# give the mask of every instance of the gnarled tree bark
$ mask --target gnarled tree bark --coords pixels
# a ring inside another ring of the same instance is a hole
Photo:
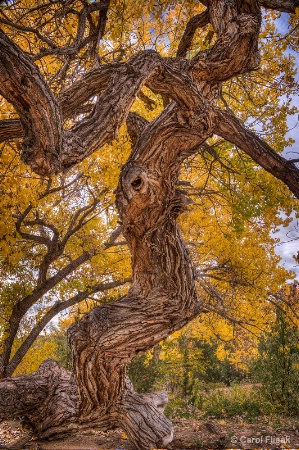
[[[162,413],[168,398],[165,393],[142,395],[135,393],[126,375],[126,366],[134,356],[149,349],[176,330],[182,327],[203,310],[196,296],[195,277],[189,257],[176,223],[177,216],[186,208],[189,199],[177,187],[180,167],[184,159],[194,154],[207,139],[216,133],[235,143],[266,169],[286,183],[295,195],[299,195],[299,170],[294,166],[287,174],[284,158],[279,158],[260,140],[254,138],[236,119],[215,106],[221,82],[241,73],[256,69],[259,60],[257,46],[261,15],[258,0],[205,1],[209,10],[189,27],[179,53],[184,54],[195,27],[207,23],[208,17],[218,37],[214,46],[189,61],[182,58],[164,59],[154,51],[140,53],[126,62],[97,69],[98,79],[93,70],[53,101],[49,102],[49,127],[58,113],[65,117],[73,113],[81,102],[85,102],[93,95],[100,94],[93,112],[67,132],[60,128],[60,117],[54,135],[53,152],[48,152],[46,143],[37,151],[34,144],[28,151],[27,129],[22,118],[26,109],[32,110],[29,99],[25,106],[12,92],[8,97],[19,112],[25,138],[25,159],[40,174],[70,167],[116,136],[118,128],[127,119],[134,146],[131,156],[122,170],[117,191],[117,205],[124,235],[132,255],[133,283],[126,297],[94,309],[69,329],[68,336],[73,355],[74,375],[69,374],[52,361],[45,362],[35,374],[3,380],[0,384],[0,418],[22,416],[30,423],[37,434],[42,437],[95,425],[106,429],[118,426],[123,428],[138,449],[163,447],[171,441],[173,434],[171,423]],[[168,105],[160,116],[150,123],[128,112],[143,85],[172,98],[173,102]],[[26,74],[32,63],[21,59]],[[21,80],[16,77],[15,86],[20,89]],[[11,125],[19,136],[17,125],[14,121]],[[5,97],[5,86],[0,84],[1,91]],[[2,37],[8,53],[7,41]],[[14,56],[16,52],[14,45],[11,50]]]

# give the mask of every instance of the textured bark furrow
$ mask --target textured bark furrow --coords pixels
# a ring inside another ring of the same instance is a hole
[[[145,82],[159,66],[160,59],[158,53],[149,51],[139,54],[131,59],[127,66],[128,68],[121,78],[118,73],[112,76],[107,87],[99,99],[92,114],[71,129],[71,133],[75,138],[74,144],[72,138],[64,145],[62,159],[62,163],[65,168],[73,165],[95,151],[106,143],[111,141],[116,138],[120,127],[126,118],[139,90],[141,89]],[[82,146],[77,146],[79,141]]]
[[[83,104],[89,100],[92,97],[102,92],[106,88],[111,76],[119,67],[124,66],[124,64],[111,64],[107,65],[104,65],[87,73],[78,81],[74,83],[67,89],[58,94],[57,101],[60,107],[62,116],[64,120],[70,117],[74,117]],[[23,129],[19,119],[9,119],[0,121],[0,142],[12,139],[23,137]]]
[[[183,109],[173,102],[154,120],[143,129],[142,142],[134,149],[123,173],[131,170],[133,179],[136,174],[136,166],[140,167],[141,173],[143,167],[148,167],[144,180],[145,186],[152,182],[152,190],[160,177],[159,183],[163,182],[167,184],[167,180],[161,177],[161,172],[167,168],[174,176],[177,172],[177,164],[176,157],[182,160],[196,151],[194,147],[212,135],[213,131],[213,112],[209,107],[205,105],[200,109],[191,110]],[[123,176],[122,181],[124,186],[128,191],[128,196],[135,192],[131,185],[130,178],[127,182]],[[174,184],[177,179],[173,179]],[[118,206],[122,209],[122,204]],[[134,163],[135,169],[132,168]],[[169,152],[166,148],[170,148]],[[156,217],[160,217],[158,213]]]
[[[250,3],[237,0],[228,1],[224,0],[215,1],[209,0],[208,7],[211,24],[218,35],[215,45],[205,52],[200,52],[193,60],[193,72],[198,80],[215,81],[224,81],[238,74],[249,71],[257,67],[259,63],[258,42],[259,31],[261,24],[261,16],[257,1],[253,0]]]
[[[111,75],[120,69],[124,64],[111,63],[92,70],[83,75],[77,82],[75,82],[69,87],[58,94],[57,98],[61,108],[62,114],[65,119],[73,115],[79,107],[87,101],[93,96],[101,93],[107,86]]]
[[[21,123],[19,119],[6,119],[0,121],[0,142],[7,141],[15,139],[20,138],[23,136],[23,129]]]

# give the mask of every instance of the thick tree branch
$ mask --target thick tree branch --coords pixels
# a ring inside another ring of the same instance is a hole
[[[299,1],[297,0],[260,0],[260,3],[263,7],[283,12],[294,13],[295,13],[297,7],[299,7]]]
[[[257,163],[266,170],[277,178],[284,182],[295,196],[299,199],[299,170],[295,165],[278,154],[264,141],[259,138],[256,134],[249,130],[233,115],[223,110],[217,110],[216,113],[218,117],[217,120],[218,124],[215,130],[215,133],[237,146],[247,154]]]
[[[193,60],[193,72],[197,79],[216,82],[223,81],[241,73],[247,72],[257,67],[259,63],[258,44],[259,31],[261,24],[261,15],[257,0],[252,0],[249,2],[245,2],[221,0],[218,1],[208,0],[208,10],[211,24],[218,36],[216,43],[209,50],[199,53]]]
[[[74,113],[75,100],[80,98],[80,103],[96,93],[92,91],[92,84],[85,84],[92,78],[95,82],[93,88],[97,89],[107,82],[107,74],[111,74],[107,87],[100,96],[91,115],[82,120],[69,131],[65,132],[60,143],[60,147],[52,163],[49,155],[43,156],[47,161],[47,169],[40,160],[43,150],[40,146],[37,153],[33,144],[30,164],[35,171],[41,174],[50,173],[54,170],[67,169],[80,161],[117,136],[118,130],[126,118],[133,102],[144,84],[151,78],[150,86],[154,85],[158,91],[168,93],[173,99],[186,108],[195,109],[203,106],[203,100],[200,92],[189,76],[185,73],[180,71],[180,67],[170,61],[165,61],[155,51],[146,51],[138,54],[125,63],[119,65],[117,71],[114,64],[108,69],[103,70],[105,80],[96,80],[96,72],[87,74],[75,87],[80,89],[74,91],[74,86],[60,96],[62,112],[65,117],[66,111]],[[30,135],[34,137],[38,129],[30,129]],[[65,107],[67,98],[72,99]],[[28,69],[32,64],[28,58]],[[23,99],[20,91],[18,99]],[[22,110],[20,116],[24,115],[26,111]],[[152,77],[154,73],[159,76]],[[28,132],[25,128],[24,135]]]
[[[106,88],[110,78],[113,73],[118,70],[120,64],[111,64],[101,66],[88,72],[78,81],[74,83],[67,89],[62,91],[57,98],[62,114],[64,120],[81,112],[82,105],[92,97],[101,93]],[[22,125],[19,119],[9,119],[0,121],[0,142],[20,138],[24,135]]]
[[[144,51],[133,57],[111,76],[108,86],[99,98],[91,115],[81,121],[70,130],[68,142],[64,146],[62,156],[62,164],[64,168],[70,167],[82,160],[105,144],[116,138],[120,127],[126,118],[133,103],[138,93],[147,81],[151,78],[160,91],[166,89],[177,103],[192,110],[204,107],[203,99],[199,90],[188,75],[180,72],[176,67],[166,62],[154,51]]]
[[[121,63],[110,63],[112,64],[103,65],[84,74],[79,80],[74,83],[67,89],[58,94],[58,101],[61,107],[63,118],[65,119],[71,116],[83,104],[92,97],[101,93],[107,86],[111,76],[125,65]]]
[[[23,149],[23,159],[27,163],[35,170],[42,174],[50,173],[59,169],[59,157],[62,141],[62,125],[59,108],[52,92],[41,75],[38,69],[13,41],[8,38],[2,30],[0,30],[0,43],[1,47],[0,58],[0,92],[2,96],[12,103],[20,117],[24,132]]]

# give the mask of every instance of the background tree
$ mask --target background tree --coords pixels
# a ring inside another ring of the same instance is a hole
[[[6,4],[1,17],[0,91],[7,116],[0,124],[0,138],[6,142],[22,139],[14,144],[22,159],[34,172],[43,177],[67,170],[107,150],[106,144],[126,131],[122,127],[126,121],[133,148],[120,172],[116,198],[123,235],[132,254],[132,284],[126,297],[95,308],[71,327],[68,334],[73,354],[74,377],[52,361],[46,361],[35,374],[2,380],[0,394],[0,417],[26,416],[41,438],[68,430],[95,425],[105,428],[121,426],[138,448],[162,447],[172,440],[172,423],[161,413],[167,401],[165,394],[137,395],[126,377],[126,365],[135,355],[147,350],[200,314],[209,311],[226,315],[236,310],[238,294],[242,300],[235,321],[240,324],[251,302],[253,312],[271,285],[274,291],[284,282],[287,275],[282,269],[266,276],[265,266],[274,267],[277,262],[268,236],[265,243],[258,240],[268,235],[268,231],[283,220],[277,218],[278,206],[290,213],[299,194],[299,171],[294,163],[279,155],[286,143],[284,136],[286,115],[292,111],[288,97],[283,101],[272,88],[282,83],[282,93],[296,89],[291,61],[284,56],[286,40],[273,40],[275,14],[266,16],[266,26],[261,32],[261,7],[295,13],[296,1],[208,1],[174,5],[170,2],[155,3],[74,1],[49,3],[24,0]],[[201,199],[202,214],[193,221],[202,220],[204,259],[196,256],[195,269],[191,266],[188,250],[175,221],[190,202],[188,194],[189,181],[179,177],[182,166],[187,174],[197,170],[198,175],[194,182],[194,196]],[[250,94],[256,84],[265,99],[268,93],[279,113],[271,120],[272,109]],[[214,240],[215,230],[221,230],[219,251],[209,255],[207,242]],[[251,128],[261,127],[268,143],[242,123],[246,118]],[[251,258],[240,250],[240,242],[254,251]],[[259,59],[258,40],[260,34],[263,63],[258,73]],[[149,113],[141,116],[138,101],[146,103]],[[210,218],[214,219],[215,229],[203,227]],[[213,277],[213,283],[206,283],[207,274]],[[262,175],[259,165],[269,173]],[[54,240],[54,230],[47,239]],[[174,27],[174,16],[180,19]]]
[[[278,409],[287,414],[298,414],[298,401],[297,388],[299,379],[298,372],[299,351],[298,346],[298,339],[299,335],[297,327],[293,326],[288,322],[285,313],[277,309],[277,315],[276,320],[269,332],[262,336],[259,346],[259,358],[255,361],[253,372],[257,379],[263,384],[264,394]]]
[[[57,313],[77,303],[92,298],[94,302],[104,298],[108,290],[112,290],[126,283],[126,259],[122,253],[110,253],[112,242],[108,242],[109,230],[115,219],[106,214],[112,202],[105,188],[92,186],[89,178],[83,172],[61,177],[54,181],[50,179],[44,181],[28,179],[23,189],[13,184],[14,176],[23,174],[19,167],[14,170],[6,171],[2,183],[2,188],[10,186],[10,209],[3,201],[2,228],[3,234],[1,260],[1,304],[2,308],[1,321],[1,377],[11,376],[18,366],[39,334]],[[108,269],[117,263],[119,270]]]
[[[298,367],[299,357],[298,338],[299,338],[297,309],[298,309],[298,286],[296,282],[290,287],[288,286],[275,297],[276,313],[273,321],[268,325],[268,330],[263,333],[258,348],[259,352],[255,360],[252,365],[252,372],[255,377],[263,386],[263,395],[280,411],[286,414],[298,414],[298,386],[299,378]]]

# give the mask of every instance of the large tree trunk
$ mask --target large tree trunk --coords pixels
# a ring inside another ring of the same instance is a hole
[[[190,128],[179,124],[176,119],[178,109],[176,105],[171,105],[165,115],[164,120],[159,120],[146,126],[130,159],[123,170],[117,193],[117,202],[125,236],[132,254],[133,282],[128,294],[125,298],[93,310],[69,329],[69,337],[74,357],[74,367],[76,380],[81,387],[79,394],[79,407],[81,417],[88,421],[96,420],[100,417],[112,425],[116,424],[122,427],[138,448],[160,447],[170,442],[172,435],[171,425],[149,397],[139,396],[132,391],[127,389],[125,381],[125,366],[135,355],[152,347],[171,333],[185,324],[200,311],[200,306],[197,302],[194,278],[189,258],[176,224],[176,217],[185,208],[185,197],[176,187],[178,172],[181,160],[180,154],[189,152],[191,142],[200,143],[211,133],[208,123],[205,134],[201,131],[197,136],[189,132]],[[183,141],[180,146],[175,145],[179,135]]]
[[[69,340],[72,348],[75,380],[54,362],[45,364],[34,375],[27,377],[19,377],[3,382],[0,392],[0,411],[5,409],[5,417],[14,417],[21,410],[41,438],[79,427],[95,425],[105,428],[122,427],[138,448],[163,447],[172,440],[173,433],[171,424],[162,411],[168,400],[165,392],[149,396],[136,394],[126,379],[126,366],[135,355],[150,348],[184,325],[201,310],[197,300],[193,273],[186,249],[176,224],[177,215],[185,209],[187,198],[176,188],[181,161],[212,133],[210,116],[206,113],[197,133],[191,130],[188,120],[191,113],[180,109],[173,103],[165,110],[164,117],[144,126],[135,149],[123,170],[117,192],[117,202],[125,236],[132,254],[133,282],[127,296],[117,301],[94,309],[69,329]],[[30,395],[36,391],[41,393],[39,400],[32,405]],[[27,408],[22,404],[16,407],[20,393],[20,388]],[[78,407],[74,394],[78,385]],[[60,413],[56,412],[58,403]]]
[[[71,327],[68,334],[73,356],[74,377],[52,361],[45,362],[38,371],[30,376],[7,379],[0,383],[0,418],[23,416],[32,426],[37,434],[42,437],[90,426],[100,426],[105,429],[121,426],[138,449],[163,447],[172,440],[173,433],[171,423],[162,413],[168,399],[166,394],[137,395],[126,377],[126,366],[134,356],[149,349],[176,330],[180,329],[201,311],[201,304],[197,301],[193,270],[176,222],[178,215],[185,209],[188,199],[177,187],[179,169],[184,159],[195,153],[201,144],[214,133],[227,134],[229,139],[234,140],[233,132],[236,128],[241,134],[243,127],[237,122],[224,128],[220,114],[213,104],[219,93],[219,83],[235,75],[256,68],[258,61],[257,43],[261,14],[256,0],[245,1],[208,1],[210,20],[218,36],[217,42],[209,51],[199,53],[191,62],[181,59],[164,61],[154,52],[143,53],[132,59],[129,67],[122,67],[124,74],[117,82],[113,79],[101,99],[114,101],[103,110],[100,101],[95,111],[96,121],[89,120],[71,131],[79,137],[94,140],[89,150],[78,155],[68,158],[68,152],[72,151],[72,136],[63,136],[60,129],[56,130],[57,142],[71,140],[63,149],[60,164],[67,167],[80,160],[111,138],[111,130],[119,126],[128,112],[136,94],[145,83],[157,91],[168,94],[174,99],[159,117],[149,124],[133,115],[128,118],[129,129],[136,146],[122,171],[117,191],[117,204],[124,234],[132,255],[133,282],[128,295],[117,301],[96,308]],[[44,145],[48,159],[45,163],[39,155],[26,149],[25,159],[41,172],[57,163],[56,152],[53,158]],[[299,191],[295,169],[291,180],[286,181],[296,195]],[[276,176],[281,161],[265,167]],[[258,145],[252,152],[254,160],[260,158],[260,149]],[[285,173],[279,171],[280,178],[285,181]],[[10,100],[14,102],[14,89]],[[57,105],[53,102],[53,108],[55,113]],[[101,135],[101,125],[106,133]],[[22,103],[18,107],[22,115]]]

